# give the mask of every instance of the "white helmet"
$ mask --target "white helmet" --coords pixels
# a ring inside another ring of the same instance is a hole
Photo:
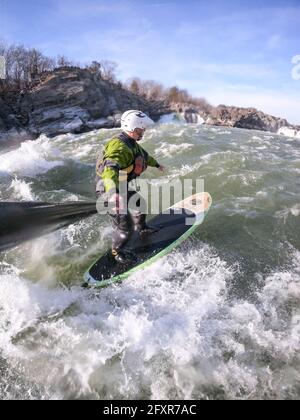
[[[130,132],[134,131],[137,128],[143,129],[147,129],[149,127],[154,124],[154,121],[151,119],[144,113],[140,111],[136,110],[131,110],[124,113],[121,118],[121,127],[123,131]]]

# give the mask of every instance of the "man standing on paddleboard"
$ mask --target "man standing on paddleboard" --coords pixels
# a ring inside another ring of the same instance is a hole
[[[153,228],[146,225],[146,215],[137,210],[130,212],[128,208],[128,203],[131,197],[136,196],[137,192],[129,189],[128,185],[131,181],[137,179],[148,167],[155,167],[164,173],[165,168],[161,165],[152,157],[138,144],[142,139],[147,128],[155,123],[144,113],[136,110],[131,110],[124,113],[121,118],[121,123],[122,133],[118,136],[113,138],[107,143],[101,156],[97,161],[96,170],[97,177],[96,182],[96,191],[98,196],[115,205],[113,211],[109,212],[114,229],[112,241],[112,253],[114,257],[118,262],[123,264],[134,258],[134,255],[130,254],[122,249],[129,239],[134,231],[138,231],[141,236],[150,234],[154,232]],[[120,180],[122,180],[121,174],[126,175],[127,189],[125,196],[120,193]],[[141,202],[142,198],[139,196],[139,207],[142,208]]]

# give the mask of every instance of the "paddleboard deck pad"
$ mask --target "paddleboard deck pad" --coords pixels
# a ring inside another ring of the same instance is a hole
[[[150,235],[142,237],[135,231],[123,250],[134,254],[137,257],[133,260],[129,260],[127,264],[119,264],[112,255],[111,251],[108,252],[97,261],[92,266],[85,274],[84,278],[86,287],[94,287],[98,288],[105,287],[113,283],[120,282],[136,272],[145,268],[170,252],[188,238],[203,221],[212,204],[211,196],[207,193],[200,193],[192,196],[176,204],[163,213],[156,216],[149,221],[149,225],[158,230]]]

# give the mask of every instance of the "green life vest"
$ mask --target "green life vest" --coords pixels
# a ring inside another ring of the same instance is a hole
[[[97,179],[96,177],[97,192],[101,194],[105,192],[104,186],[102,180],[102,176],[104,169],[108,167],[120,172],[124,172],[125,178],[120,173],[120,181],[127,179],[128,183],[140,176],[147,169],[148,153],[143,149],[138,146],[136,142],[124,133],[122,133],[117,139],[127,146],[132,152],[132,163],[127,167],[122,167],[116,162],[109,159],[104,159],[104,148],[98,158],[96,166],[96,171]]]

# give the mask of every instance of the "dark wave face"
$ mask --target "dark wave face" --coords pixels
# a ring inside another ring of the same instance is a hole
[[[192,125],[161,124],[147,132],[142,143],[146,149],[168,168],[166,176],[151,168],[144,177],[156,184],[163,184],[176,179],[205,179],[205,191],[210,192],[214,202],[205,222],[192,237],[174,252],[140,273],[135,274],[122,284],[98,292],[80,289],[84,272],[109,246],[112,231],[107,217],[98,215],[84,219],[54,233],[32,240],[0,254],[0,399],[92,398],[135,399],[299,399],[300,351],[300,140],[259,132]],[[94,201],[94,163],[104,141],[115,135],[116,130],[102,130],[82,135],[69,135],[23,143],[13,149],[0,152],[0,201],[67,203]]]

